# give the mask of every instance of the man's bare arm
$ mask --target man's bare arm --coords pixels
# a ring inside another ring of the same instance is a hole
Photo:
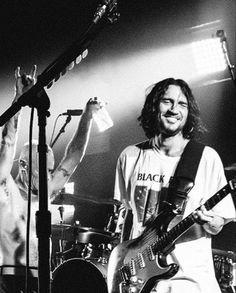
[[[75,170],[78,165],[82,160],[85,154],[89,139],[90,135],[93,118],[94,113],[98,111],[102,108],[102,102],[96,98],[93,98],[88,101],[87,105],[78,125],[77,129],[74,134],[67,146],[63,157],[60,163],[54,172],[52,180],[49,187],[49,193],[50,195],[54,194],[64,187],[64,185],[68,180]]]
[[[5,182],[7,177],[9,176],[11,171],[15,154],[16,145],[19,122],[20,111],[9,119],[1,129],[0,138],[1,143],[0,148],[0,185],[3,180]],[[36,66],[34,66],[31,71],[30,75],[23,74],[21,75],[19,66],[15,71],[15,77],[16,81],[15,86],[15,95],[13,101],[13,103],[17,101],[17,99],[33,85],[35,81]]]

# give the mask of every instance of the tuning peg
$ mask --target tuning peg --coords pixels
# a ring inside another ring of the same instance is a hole
[[[71,62],[66,68],[68,70],[72,70],[74,68],[75,62],[76,61]]]
[[[83,59],[87,57],[88,53],[88,52],[87,48],[84,52],[83,50],[82,57]]]
[[[76,58],[75,63],[78,64],[82,61],[82,56],[80,55]]]
[[[61,74],[59,74],[55,76],[54,81],[56,82],[58,79],[59,81],[60,75]]]
[[[53,85],[53,81],[52,81],[47,85],[47,89],[48,89]]]

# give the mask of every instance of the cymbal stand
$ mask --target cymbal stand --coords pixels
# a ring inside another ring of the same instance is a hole
[[[60,224],[63,224],[64,220],[64,210],[65,210],[63,205],[59,206],[58,208],[60,215],[61,221],[60,219]],[[63,251],[63,240],[61,239],[65,238],[63,236],[65,235],[61,235],[60,239],[59,240],[59,252],[62,253]],[[62,233],[64,233],[64,230],[62,230]]]

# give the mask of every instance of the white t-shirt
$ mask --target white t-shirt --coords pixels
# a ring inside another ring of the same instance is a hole
[[[159,200],[168,189],[169,183],[173,176],[180,157],[169,157],[164,155],[156,148],[151,139],[149,147],[141,148],[137,145],[127,147],[121,154],[118,160],[117,167],[115,187],[115,198],[125,203],[127,207],[132,209],[133,213],[133,225],[132,238],[136,238],[143,230],[143,225],[150,215],[154,213],[158,208]],[[167,257],[168,263],[173,261],[180,266],[178,273],[172,279],[160,281],[157,286],[157,293],[186,293],[190,292],[199,293],[221,293],[215,277],[211,246],[211,236],[200,226],[194,223],[201,235],[197,237],[190,234],[192,238],[184,241],[184,234],[182,240],[177,241],[175,248],[171,254]],[[205,147],[199,165],[195,180],[194,186],[187,196],[187,203],[183,214],[180,218],[184,218],[212,196],[226,184],[226,180],[222,163],[216,151],[209,147]],[[228,195],[215,206],[212,210],[218,215],[229,220],[235,218],[235,211],[231,195]]]

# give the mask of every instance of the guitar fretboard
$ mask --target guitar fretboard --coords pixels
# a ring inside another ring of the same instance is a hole
[[[180,222],[169,231],[165,233],[156,241],[151,244],[151,247],[155,255],[166,247],[173,243],[186,231],[195,223],[193,215],[193,213],[189,215]],[[213,196],[207,200],[204,204],[204,205],[208,211],[209,210],[222,200],[223,198],[229,194],[231,190],[233,190],[232,186],[229,185],[231,184],[228,184],[225,186]],[[199,208],[195,210],[197,210],[201,207],[197,207]]]

